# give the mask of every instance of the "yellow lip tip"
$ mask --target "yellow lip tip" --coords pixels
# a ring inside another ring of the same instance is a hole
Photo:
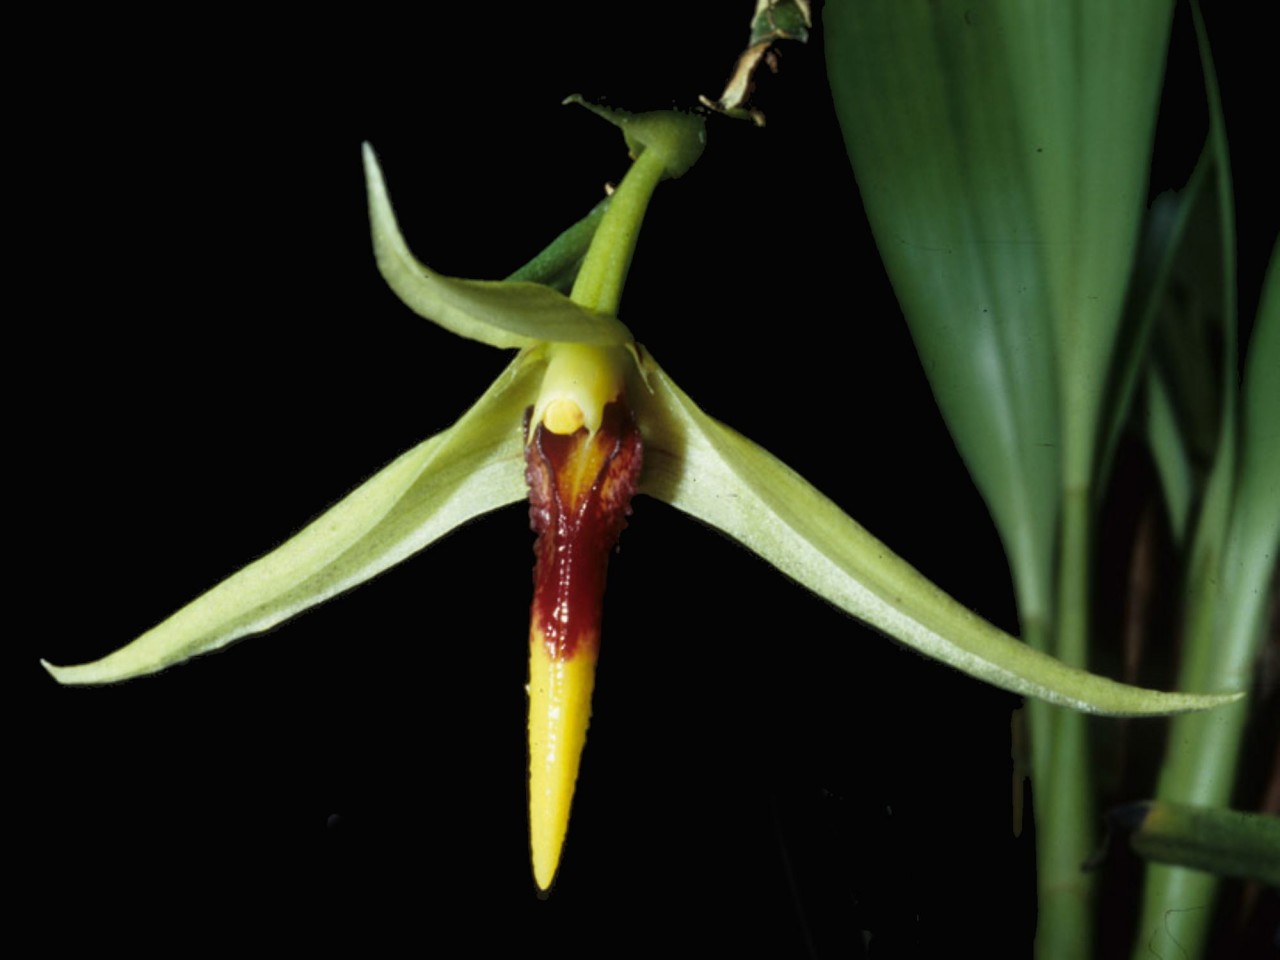
[[[550,861],[541,860],[535,852],[534,859],[534,878],[541,895],[545,896],[549,894],[557,873],[560,850],[556,849]]]
[[[555,879],[565,842],[582,751],[585,744],[596,661],[593,649],[580,649],[567,660],[550,655],[544,640],[535,629],[531,642],[529,738],[530,772],[530,839],[534,878],[540,890],[549,891]]]
[[[540,891],[549,892],[556,878],[559,866],[566,831],[558,832],[558,836],[535,838],[532,847],[532,859],[534,878]]]

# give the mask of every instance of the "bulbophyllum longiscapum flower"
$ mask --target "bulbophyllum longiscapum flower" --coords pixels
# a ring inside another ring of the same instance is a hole
[[[1086,711],[1117,715],[1163,714],[1208,708],[1237,697],[1163,693],[1123,685],[1063,664],[995,628],[940,590],[783,463],[745,437],[707,416],[666,374],[618,318],[622,289],[647,205],[661,180],[686,174],[702,152],[706,134],[700,117],[672,111],[634,115],[591,107],[623,131],[634,162],[610,198],[507,281],[461,280],[440,275],[415,260],[400,233],[377,160],[366,144],[364,158],[374,250],[381,274],[408,308],[458,335],[518,352],[504,372],[454,425],[403,454],[278,548],[242,569],[130,643],[91,663],[45,667],[63,685],[105,684],[155,672],[265,630],[372,577],[478,515],[527,498],[537,539],[529,673],[529,784],[531,846],[535,882],[549,890],[558,869],[590,714],[608,558],[625,524],[633,494],[654,496],[724,532],[801,584],[903,644],[1004,689]],[[550,283],[572,279],[568,297]]]

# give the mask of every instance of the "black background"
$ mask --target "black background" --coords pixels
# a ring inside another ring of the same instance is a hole
[[[1020,700],[932,663],[858,625],[723,537],[661,503],[641,497],[612,566],[594,714],[561,874],[550,900],[537,899],[527,858],[524,711],[532,536],[520,506],[477,520],[381,578],[269,634],[157,676],[103,689],[58,689],[35,664],[36,655],[64,664],[101,656],[282,540],[393,456],[453,422],[505,366],[507,355],[451,336],[402,308],[378,278],[370,255],[358,146],[366,138],[378,148],[405,234],[418,256],[446,274],[502,277],[588,208],[626,169],[621,139],[597,118],[558,101],[574,91],[633,109],[684,106],[718,91],[744,39],[750,4],[697,5],[697,13],[563,3],[510,13],[474,7],[266,21],[218,13],[157,22],[80,23],[21,109],[20,199],[42,207],[29,232],[36,297],[20,436],[41,468],[19,480],[38,532],[30,585],[11,601],[40,611],[23,631],[24,722],[18,729],[23,828],[40,844],[23,886],[46,929],[160,950],[248,937],[264,945],[410,945],[434,954],[509,949],[610,956],[622,948],[799,956],[915,956],[964,942],[991,956],[1025,956],[1035,920],[1032,836],[1011,836],[1010,713]],[[761,84],[766,129],[710,117],[708,153],[686,178],[659,188],[633,266],[621,316],[677,382],[708,411],[773,450],[932,579],[1000,626],[1017,631],[1006,568],[996,535],[939,418],[865,224],[824,83],[820,43],[784,47],[781,73]],[[1203,110],[1181,10],[1183,87],[1192,100],[1162,120],[1170,187],[1191,168]]]

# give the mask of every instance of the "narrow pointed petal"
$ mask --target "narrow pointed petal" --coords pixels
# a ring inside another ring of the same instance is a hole
[[[95,662],[65,667],[43,664],[63,684],[101,684],[148,674],[269,628],[389,568],[475,516],[524,498],[522,415],[535,396],[543,364],[537,354],[521,353],[476,404],[452,427],[403,454],[280,547],[236,573],[128,645]]]
[[[1209,696],[1157,692],[1124,685],[1068,666],[1029,647],[978,617],[926,579],[782,462],[751,441],[705,415],[646,354],[641,365],[651,392],[637,391],[637,409],[645,428],[646,466],[639,491],[657,497],[723,531],[808,588],[854,616],[920,652],[1001,688],[1090,712],[1117,715],[1165,714],[1205,709],[1238,699],[1240,695]]]
[[[529,698],[530,832],[535,881],[543,891],[551,886],[560,858],[588,724],[600,638],[601,609],[609,556],[625,524],[643,457],[640,434],[622,397],[603,405],[597,430],[581,426],[571,432],[557,433],[535,420],[526,452],[531,524],[537,532],[534,600],[531,609]]]
[[[620,321],[580,306],[552,288],[535,283],[455,279],[438,274],[415,259],[400,232],[377,159],[371,147],[365,143],[363,150],[372,236],[379,271],[397,296],[413,311],[460,336],[503,348],[531,347],[541,342],[574,342],[605,346],[630,343],[632,335]]]

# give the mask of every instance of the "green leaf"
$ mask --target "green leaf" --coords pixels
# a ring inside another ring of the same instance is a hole
[[[455,425],[406,452],[278,548],[238,572],[126,646],[95,662],[65,667],[43,664],[63,684],[101,684],[148,674],[267,629],[384,571],[475,516],[526,498],[521,422],[525,410],[533,401],[543,366],[539,353],[526,351],[517,356],[495,383]]]
[[[1210,149],[1206,147],[1187,184],[1180,191],[1164,193],[1155,200],[1145,223],[1120,340],[1117,345],[1115,368],[1111,382],[1112,394],[1104,405],[1106,421],[1103,425],[1099,456],[1099,478],[1109,477],[1112,458],[1132,409],[1132,402],[1151,367],[1149,359],[1154,331],[1167,299],[1176,263],[1189,239],[1192,212],[1197,209],[1210,181],[1212,158]],[[1168,405],[1169,398],[1166,391],[1161,399]],[[1173,413],[1168,407],[1161,413]]]
[[[1050,595],[1059,490],[1088,488],[1102,400],[1141,214],[1172,3],[1028,3],[1012,0],[982,4],[868,3],[834,0],[825,7],[828,73],[845,140],[877,243],[948,427],[995,519],[1010,560],[1023,618],[1043,616],[1053,606]]]
[[[1242,628],[1242,633],[1252,639],[1244,656],[1252,656],[1267,608],[1268,585],[1277,566],[1280,541],[1280,428],[1275,420],[1280,413],[1280,291],[1280,242],[1273,247],[1247,359],[1242,391],[1239,478],[1223,566],[1224,577],[1237,584],[1234,591],[1240,605],[1249,605],[1248,619],[1256,624]]]
[[[1238,409],[1239,426],[1231,431],[1236,435],[1236,480],[1218,558],[1215,591],[1193,591],[1192,597],[1212,598],[1213,608],[1199,615],[1193,611],[1191,620],[1205,625],[1205,632],[1189,631],[1188,640],[1196,649],[1186,656],[1182,686],[1208,686],[1214,689],[1249,689],[1261,650],[1280,547],[1280,432],[1275,421],[1280,408],[1280,377],[1280,269],[1274,249],[1249,351]]]
[[[779,460],[749,440],[705,415],[646,354],[640,365],[648,388],[632,392],[646,437],[645,469],[639,489],[723,531],[794,579],[847,612],[922,653],[1004,689],[1091,712],[1119,715],[1159,714],[1204,709],[1238,699],[1239,695],[1205,696],[1156,692],[1123,685],[1063,664],[995,628],[944,593]]]
[[[1251,639],[1240,634],[1224,635],[1238,582],[1223,577],[1223,563],[1232,526],[1241,460],[1241,406],[1237,383],[1238,333],[1234,204],[1229,149],[1210,44],[1197,6],[1192,4],[1211,121],[1206,151],[1211,158],[1215,189],[1204,193],[1207,228],[1190,230],[1206,244],[1193,288],[1199,300],[1215,299],[1210,321],[1219,332],[1223,348],[1216,354],[1206,348],[1210,338],[1199,315],[1177,315],[1161,334],[1184,354],[1211,356],[1217,371],[1186,377],[1170,389],[1175,409],[1213,408],[1219,426],[1213,432],[1212,466],[1202,490],[1198,491],[1199,506],[1186,563],[1185,638],[1179,684],[1184,688],[1241,689],[1247,687],[1248,656],[1241,647],[1250,647]],[[1229,776],[1222,778],[1220,765],[1229,760],[1217,748],[1197,756],[1190,737],[1171,741],[1180,744],[1162,770],[1162,785],[1178,781],[1188,793],[1160,793],[1162,798],[1224,804],[1230,796]],[[1184,422],[1182,436],[1189,447],[1196,442]],[[1222,716],[1199,726],[1222,725]],[[1243,707],[1233,712],[1243,716]]]
[[[411,310],[460,336],[503,348],[523,348],[547,341],[574,342],[604,346],[628,344],[633,337],[618,319],[584,308],[552,288],[533,283],[455,279],[441,275],[415,260],[399,230],[378,162],[368,143],[363,150],[372,236],[378,268],[391,289]]]
[[[1178,425],[1168,388],[1158,370],[1153,368],[1148,371],[1146,386],[1146,435],[1165,502],[1175,544],[1185,544],[1194,494],[1191,464]]]
[[[1160,801],[1151,801],[1127,806],[1109,812],[1108,819],[1117,827],[1131,829],[1130,844],[1136,853],[1148,860],[1185,867],[1221,876],[1254,879],[1273,886],[1280,886],[1280,818],[1212,807],[1204,807]]]
[[[1196,178],[1205,181],[1187,208],[1185,230],[1173,254],[1171,273],[1152,334],[1150,360],[1166,386],[1185,449],[1199,473],[1202,494],[1203,479],[1217,455],[1224,427],[1224,411],[1236,389],[1235,333],[1227,331],[1237,321],[1225,313],[1234,307],[1225,295],[1226,285],[1234,282],[1227,271],[1235,269],[1224,260],[1223,229],[1230,229],[1230,213],[1223,209],[1219,157],[1212,137],[1197,168]]]
[[[1051,607],[1052,550],[1057,513],[1059,437],[1050,299],[1040,264],[1026,157],[1014,122],[1013,79],[1001,50],[988,51],[992,6],[967,10],[945,5],[833,3],[826,6],[828,76],[848,151],[877,243],[943,416],[999,530],[1009,558],[1022,614],[1046,616]]]

